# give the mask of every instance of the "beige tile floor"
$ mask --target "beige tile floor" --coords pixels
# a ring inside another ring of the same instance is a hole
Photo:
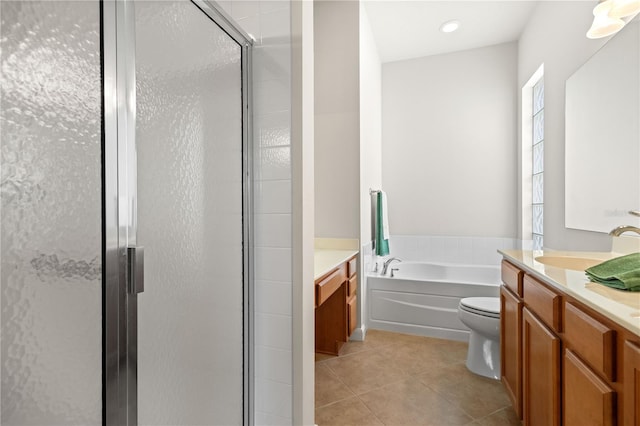
[[[316,355],[315,372],[316,411],[315,418],[318,426],[333,425],[519,425],[520,423],[500,382],[475,375],[467,370],[465,366],[467,347],[465,343],[393,333],[369,329],[365,342],[348,342],[339,357]]]

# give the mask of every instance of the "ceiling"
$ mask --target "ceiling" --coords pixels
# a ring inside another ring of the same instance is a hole
[[[464,50],[503,43],[517,40],[522,32],[537,2],[506,0],[499,1],[425,0],[365,0],[365,7],[371,25],[382,62],[388,62]],[[439,28],[444,22],[455,19],[462,23],[457,31],[447,34],[440,32]]]

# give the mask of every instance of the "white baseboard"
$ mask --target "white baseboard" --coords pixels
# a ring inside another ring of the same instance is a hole
[[[349,338],[350,340],[355,341],[364,341],[365,339],[366,334],[366,330],[365,326],[362,326],[355,329]]]

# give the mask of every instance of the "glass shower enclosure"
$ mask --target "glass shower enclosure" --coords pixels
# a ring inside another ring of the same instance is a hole
[[[251,218],[250,93],[251,41],[215,4],[207,1],[88,1],[0,2],[1,67],[2,96],[0,100],[1,204],[1,411],[1,424],[128,424],[249,424],[251,403]]]

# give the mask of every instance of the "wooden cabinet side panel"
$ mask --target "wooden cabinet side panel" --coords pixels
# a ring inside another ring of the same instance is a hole
[[[520,419],[522,419],[522,355],[521,351],[522,345],[522,312],[523,302],[518,298],[506,287],[502,286],[500,290],[501,304],[501,363],[502,381],[512,402],[515,411]]]
[[[624,424],[630,426],[640,426],[640,345],[627,340],[624,345],[624,379],[623,400]]]
[[[615,391],[602,380],[570,350],[566,349],[563,359],[563,417],[565,425],[595,425],[610,426],[615,425],[616,417],[615,407],[616,399]]]
[[[525,307],[523,311],[523,416],[524,425],[541,426],[556,426],[560,424],[560,339]]]
[[[343,343],[347,341],[347,318],[348,314],[346,308],[346,283],[343,284],[325,300],[323,304],[317,307],[315,311],[315,352],[338,355]]]

